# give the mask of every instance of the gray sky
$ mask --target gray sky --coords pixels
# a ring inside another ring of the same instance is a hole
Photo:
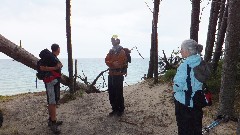
[[[153,8],[152,0],[72,0],[72,14],[71,18],[72,32],[72,36],[73,58],[104,58],[112,46],[110,40],[110,39],[113,34],[117,34],[121,40],[121,46],[129,48],[136,46],[143,57],[148,58],[150,54],[150,43],[152,14],[146,5],[145,1],[149,4],[150,8]],[[16,44],[19,44],[19,41],[22,40],[22,46],[28,51],[38,57],[39,52],[43,49],[46,48],[50,49],[51,43],[58,43],[61,48],[60,58],[67,58],[66,31],[66,24],[65,19],[66,13],[65,4],[65,0],[1,0],[0,9],[0,34]],[[158,26],[159,52],[161,56],[164,49],[168,56],[169,56],[173,49],[177,50],[182,41],[189,38],[191,11],[191,4],[190,0],[163,0],[160,5]],[[208,26],[210,5],[207,5],[208,0],[204,0],[201,4],[201,8],[205,7],[202,13],[202,17],[200,25],[199,38],[199,43],[205,46]],[[141,58],[135,50],[132,53],[132,57],[137,58]],[[5,54],[0,53],[0,58],[9,58]]]

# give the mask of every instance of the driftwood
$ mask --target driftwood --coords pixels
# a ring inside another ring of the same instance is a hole
[[[17,61],[25,65],[30,68],[34,69],[35,71],[37,68],[37,62],[39,59],[32,54],[27,51],[23,48],[19,46],[7,39],[3,36],[0,33],[0,52],[1,52],[12,58]],[[79,82],[76,82],[76,89],[82,89],[88,93],[90,92],[88,87],[84,84]],[[67,75],[62,74],[61,79],[61,83],[64,85],[69,86],[69,77],[65,76]],[[100,92],[96,89],[92,90],[90,91],[92,92]]]

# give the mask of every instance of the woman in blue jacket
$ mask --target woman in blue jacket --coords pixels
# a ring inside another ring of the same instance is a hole
[[[181,47],[181,51],[180,51],[183,58],[185,59],[178,68],[175,76],[173,81],[174,81],[173,87],[174,91],[175,105],[175,112],[178,129],[178,134],[181,135],[202,135],[202,121],[203,113],[202,108],[200,108],[193,106],[193,97],[197,90],[202,90],[202,83],[198,81],[195,77],[192,69],[196,66],[200,64],[202,58],[201,58],[200,54],[203,48],[203,46],[199,44],[195,41],[191,39],[182,42]]]

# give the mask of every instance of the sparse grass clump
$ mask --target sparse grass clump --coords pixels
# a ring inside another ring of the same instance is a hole
[[[0,102],[5,102],[9,101],[13,99],[13,96],[1,96],[0,94]]]
[[[78,97],[82,97],[83,95],[83,91],[81,90],[77,90],[79,91],[74,92],[76,93],[70,94],[70,92],[66,92],[60,100],[60,103],[66,103],[70,101],[74,100]]]

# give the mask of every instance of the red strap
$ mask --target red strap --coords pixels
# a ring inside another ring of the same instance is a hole
[[[57,78],[61,77],[61,74],[56,72],[57,71],[51,71],[52,75],[50,77],[46,77],[43,81],[43,82],[48,83]]]
[[[206,95],[205,96],[208,102],[210,102],[212,98],[212,94],[209,92],[204,94]]]

